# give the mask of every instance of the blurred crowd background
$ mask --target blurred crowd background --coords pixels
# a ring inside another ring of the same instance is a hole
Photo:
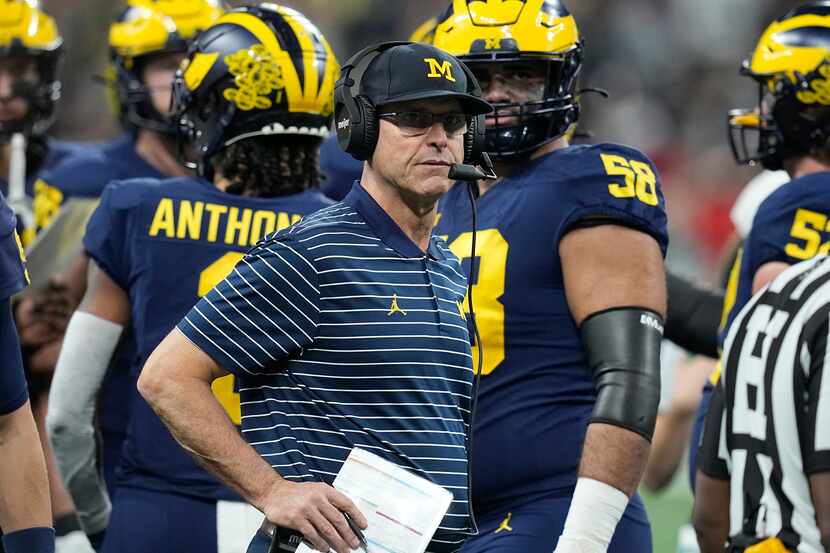
[[[660,170],[669,212],[672,243],[670,261],[683,272],[694,273],[703,281],[717,282],[732,229],[728,211],[741,188],[760,169],[735,165],[726,135],[726,114],[729,109],[754,106],[759,96],[755,83],[739,74],[740,61],[749,55],[766,24],[798,4],[791,0],[566,0],[587,44],[582,85],[607,89],[610,99],[585,94],[580,129],[591,133],[593,141],[620,141],[648,152]],[[107,66],[107,25],[122,8],[121,2],[110,0],[43,0],[44,9],[56,18],[65,40],[67,54],[62,72],[64,91],[55,132],[57,137],[75,140],[102,140],[119,132],[108,106],[103,76]],[[342,62],[362,46],[384,40],[406,39],[419,24],[444,10],[448,0],[282,0],[283,4],[299,9],[322,29]],[[678,525],[688,517],[690,501],[685,480],[679,478],[674,490],[660,499],[648,498],[655,531],[655,551],[673,551]]]
[[[682,266],[706,280],[717,280],[718,264],[731,228],[727,212],[740,188],[758,169],[735,166],[726,139],[726,110],[752,106],[757,99],[757,87],[738,72],[741,60],[748,56],[766,24],[797,4],[791,0],[574,0],[568,3],[587,44],[583,86],[601,87],[610,93],[609,100],[593,94],[585,95],[581,129],[591,132],[594,141],[619,141],[645,150],[660,168],[668,204],[674,246],[672,252]],[[107,64],[106,37],[108,21],[121,9],[121,2],[110,0],[43,0],[44,8],[55,17],[65,38],[67,54],[63,69],[64,95],[55,132],[61,138],[91,140],[105,139],[117,133],[116,125],[108,110],[103,77]],[[297,8],[314,21],[328,37],[341,61],[369,42],[406,38],[421,22],[443,11],[448,0],[283,0],[284,4]]]

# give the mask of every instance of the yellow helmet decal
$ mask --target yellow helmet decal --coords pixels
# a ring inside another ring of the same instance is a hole
[[[268,95],[277,90],[276,101],[280,102],[285,85],[280,67],[273,59],[270,52],[262,45],[258,44],[246,49],[242,49],[233,54],[226,56],[224,60],[234,78],[234,83],[239,88],[230,88],[225,90],[223,94],[226,99],[234,104],[243,111],[249,111],[253,109],[269,109],[273,104]]]
[[[813,14],[804,14],[780,21],[773,22],[763,33],[753,54],[749,68],[755,74],[763,75],[784,74],[794,80],[794,72],[806,74],[816,69],[822,61],[830,57],[830,51],[825,47],[818,45],[788,43],[788,33],[807,27],[816,27],[830,29],[830,16],[824,16]]]
[[[501,49],[508,40],[520,51],[531,52],[561,53],[571,50],[580,40],[575,18],[565,12],[557,0],[453,0],[452,14],[436,28],[434,41],[435,45],[454,55],[465,55],[470,53],[474,44],[480,44],[486,49]]]
[[[176,33],[183,39],[192,38],[197,32],[210,26],[221,16],[222,11],[218,0],[129,0],[128,9],[123,21],[116,22],[111,25],[109,37],[110,46],[121,56],[129,57],[142,55],[163,49],[172,33]]]
[[[195,90],[202,82],[205,77],[213,66],[219,55],[218,53],[205,53],[197,52],[192,60],[184,60],[182,67],[184,81],[189,90]]]
[[[436,28],[438,23],[437,19],[433,17],[419,25],[412,33],[409,38],[409,42],[414,42],[431,44],[433,40]]]
[[[511,25],[517,22],[522,11],[525,6],[525,2],[520,0],[475,0],[468,3],[470,17],[474,24],[479,25]]]
[[[312,55],[304,55],[305,90],[302,101],[297,108],[290,106],[289,111],[321,111],[325,116],[333,113],[333,104],[334,86],[339,74],[339,66],[333,51],[327,41],[323,39],[318,47],[322,46],[327,60],[326,67],[322,68],[321,80],[310,77],[318,74],[318,66],[322,61]],[[277,11],[286,19],[299,40],[301,46],[305,52],[315,52],[315,45],[312,33],[322,37],[318,29],[303,15],[292,9],[277,5]]]
[[[0,3],[0,47],[10,46],[15,39],[28,48],[51,51],[61,45],[62,39],[59,34],[54,20],[39,9],[37,3],[31,1],[17,0],[8,0]]]
[[[810,80],[808,89],[798,91],[796,94],[797,99],[804,104],[808,105],[813,104],[830,105],[830,77],[830,65],[825,63],[820,66],[818,70],[819,76]]]
[[[278,11],[291,26],[304,52],[302,59],[305,78],[302,84],[293,60],[288,52],[282,49],[278,41],[266,23],[251,14],[243,13],[228,13],[216,23],[229,23],[238,25],[246,29],[260,41],[262,48],[259,53],[267,53],[271,63],[281,68],[281,83],[284,88],[289,112],[308,112],[329,115],[333,109],[333,91],[339,68],[334,55],[328,43],[323,40],[322,45],[326,54],[325,66],[322,70],[321,78],[317,78],[319,64],[324,62],[313,54],[315,45],[308,29],[311,24],[303,17],[298,17],[297,12],[280,7]]]

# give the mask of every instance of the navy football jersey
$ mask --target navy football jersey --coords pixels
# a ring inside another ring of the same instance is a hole
[[[792,264],[830,252],[830,227],[827,222],[830,215],[830,172],[820,172],[804,176],[793,180],[778,189],[766,198],[757,211],[750,232],[744,240],[731,271],[724,302],[724,312],[721,324],[721,344],[725,338],[731,324],[737,314],[752,296],[752,286],[754,277],[759,268],[769,262],[777,261]]]
[[[23,243],[28,244],[38,232],[49,225],[65,201],[72,197],[87,198],[96,198],[100,196],[106,185],[113,181],[137,178],[164,178],[165,176],[140,156],[135,149],[135,141],[131,135],[125,134],[111,141],[86,147],[83,151],[67,157],[54,166],[42,172],[34,186],[34,225],[26,230]],[[129,412],[127,398],[135,387],[135,381],[125,369],[133,360],[135,353],[131,328],[127,327],[115,353],[99,394],[97,423],[102,432],[103,446],[103,464],[107,482],[111,490],[115,481],[115,468],[120,462],[121,445],[125,437]]]
[[[34,185],[34,210],[35,220],[34,227],[27,230],[27,236],[23,242],[28,242],[34,235],[49,224],[58,212],[63,202],[72,197],[95,198],[100,196],[105,186],[113,181],[137,178],[165,178],[165,176],[140,156],[135,149],[135,143],[132,135],[124,135],[114,140],[100,144],[91,145],[42,171]]]
[[[341,200],[348,194],[356,180],[360,180],[363,168],[363,162],[357,160],[347,153],[339,145],[335,133],[322,142],[320,150],[320,165],[324,178],[321,184],[321,191],[328,197],[337,201]]]
[[[0,299],[7,299],[23,289],[28,283],[28,275],[24,264],[25,260],[20,240],[16,230],[17,221],[15,215],[6,202],[2,194],[0,194]]]
[[[474,443],[471,455],[473,495],[477,515],[513,507],[553,493],[566,493],[576,484],[578,461],[596,394],[578,329],[567,305],[558,245],[573,224],[585,218],[602,218],[643,231],[656,239],[664,253],[668,243],[665,204],[654,166],[642,153],[624,146],[606,144],[594,146],[571,146],[530,161],[496,184],[478,200],[477,274],[472,275],[476,319],[484,349],[474,427]],[[452,250],[469,270],[472,221],[466,185],[459,182],[440,202],[437,234],[447,237]]]
[[[28,283],[28,276],[26,272],[22,247],[16,229],[16,218],[0,193],[0,402],[0,415],[5,415],[18,409],[29,398],[20,355],[20,349],[13,320],[11,316],[10,297],[24,288]]]
[[[129,294],[132,311],[132,325],[137,352],[131,371],[135,378],[149,355],[198,300],[225,277],[246,251],[262,237],[297,221],[303,216],[332,203],[317,191],[275,198],[254,198],[225,194],[203,179],[179,178],[166,180],[140,179],[114,182],[107,187],[88,225],[83,247],[98,266]],[[235,497],[232,493],[196,464],[174,439],[146,402],[133,390],[127,438],[123,450],[121,484],[153,490],[181,493],[214,499]],[[213,390],[235,424],[240,422],[239,398],[232,375],[214,382]]]
[[[47,148],[47,153],[46,157],[40,165],[35,167],[33,172],[28,166],[26,181],[26,193],[30,198],[35,196],[34,190],[36,181],[42,173],[48,171],[68,158],[77,155],[83,155],[89,146],[79,143],[69,142],[47,138],[46,144]],[[4,196],[8,196],[8,175],[0,175],[0,190]]]

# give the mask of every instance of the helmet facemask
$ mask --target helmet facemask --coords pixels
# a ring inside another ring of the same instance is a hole
[[[143,79],[144,68],[150,63],[162,56],[185,55],[192,40],[199,31],[211,25],[222,14],[221,3],[217,0],[127,0],[127,7],[110,27],[109,39],[111,64],[107,78],[122,127],[133,132],[145,129],[171,136],[176,136],[177,125],[171,117],[163,113],[154,105],[152,88]]]
[[[222,101],[219,90],[211,90],[202,98],[197,99],[195,95],[189,92],[180,74],[177,74],[174,84],[174,113],[170,118],[176,122],[179,150],[179,158],[186,167],[197,170],[200,175],[210,179],[212,172],[209,161],[223,146],[224,133],[236,111],[236,105]]]
[[[170,116],[160,113],[153,104],[152,91],[142,78],[143,69],[152,59],[162,55],[178,54],[185,55],[185,49],[157,52],[128,60],[114,60],[117,81],[118,101],[122,110],[121,117],[123,126],[134,129],[142,128],[170,136],[175,136],[177,131],[177,125]]]
[[[0,51],[0,57],[4,60],[20,60],[27,65],[31,63],[37,75],[32,79],[21,77],[22,71],[13,69],[8,71],[16,76],[11,85],[10,95],[3,100],[23,99],[27,104],[26,113],[20,118],[0,121],[0,142],[7,142],[14,133],[21,133],[28,137],[44,135],[54,121],[54,107],[61,94],[61,83],[57,79],[60,51],[51,52],[31,51],[22,48],[18,50],[8,49],[6,53]]]
[[[758,107],[753,110],[731,110],[728,115],[728,128],[730,144],[736,161],[740,164],[750,164],[761,163],[764,168],[772,170],[782,169],[784,161],[789,158],[811,154],[818,148],[826,147],[830,137],[830,62],[826,59],[813,71],[805,75],[795,72],[791,74],[761,75],[751,72],[745,62],[742,73],[757,81],[759,93]]]
[[[505,160],[526,157],[542,146],[564,135],[571,126],[578,119],[579,109],[576,89],[581,59],[581,47],[559,55],[544,53],[529,53],[473,54],[462,56],[463,61],[469,66],[481,83],[486,97],[489,84],[490,73],[488,65],[500,64],[505,68],[516,67],[516,74],[520,74],[523,68],[532,68],[531,73],[542,77],[541,85],[536,93],[527,94],[525,101],[491,101],[494,111],[486,118],[486,150],[493,158]]]

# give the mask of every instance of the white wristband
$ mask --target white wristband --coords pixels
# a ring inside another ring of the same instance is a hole
[[[556,553],[606,553],[609,544],[619,521],[628,503],[628,497],[621,491],[609,485],[590,478],[580,477],[577,482],[563,531],[556,548]]]

